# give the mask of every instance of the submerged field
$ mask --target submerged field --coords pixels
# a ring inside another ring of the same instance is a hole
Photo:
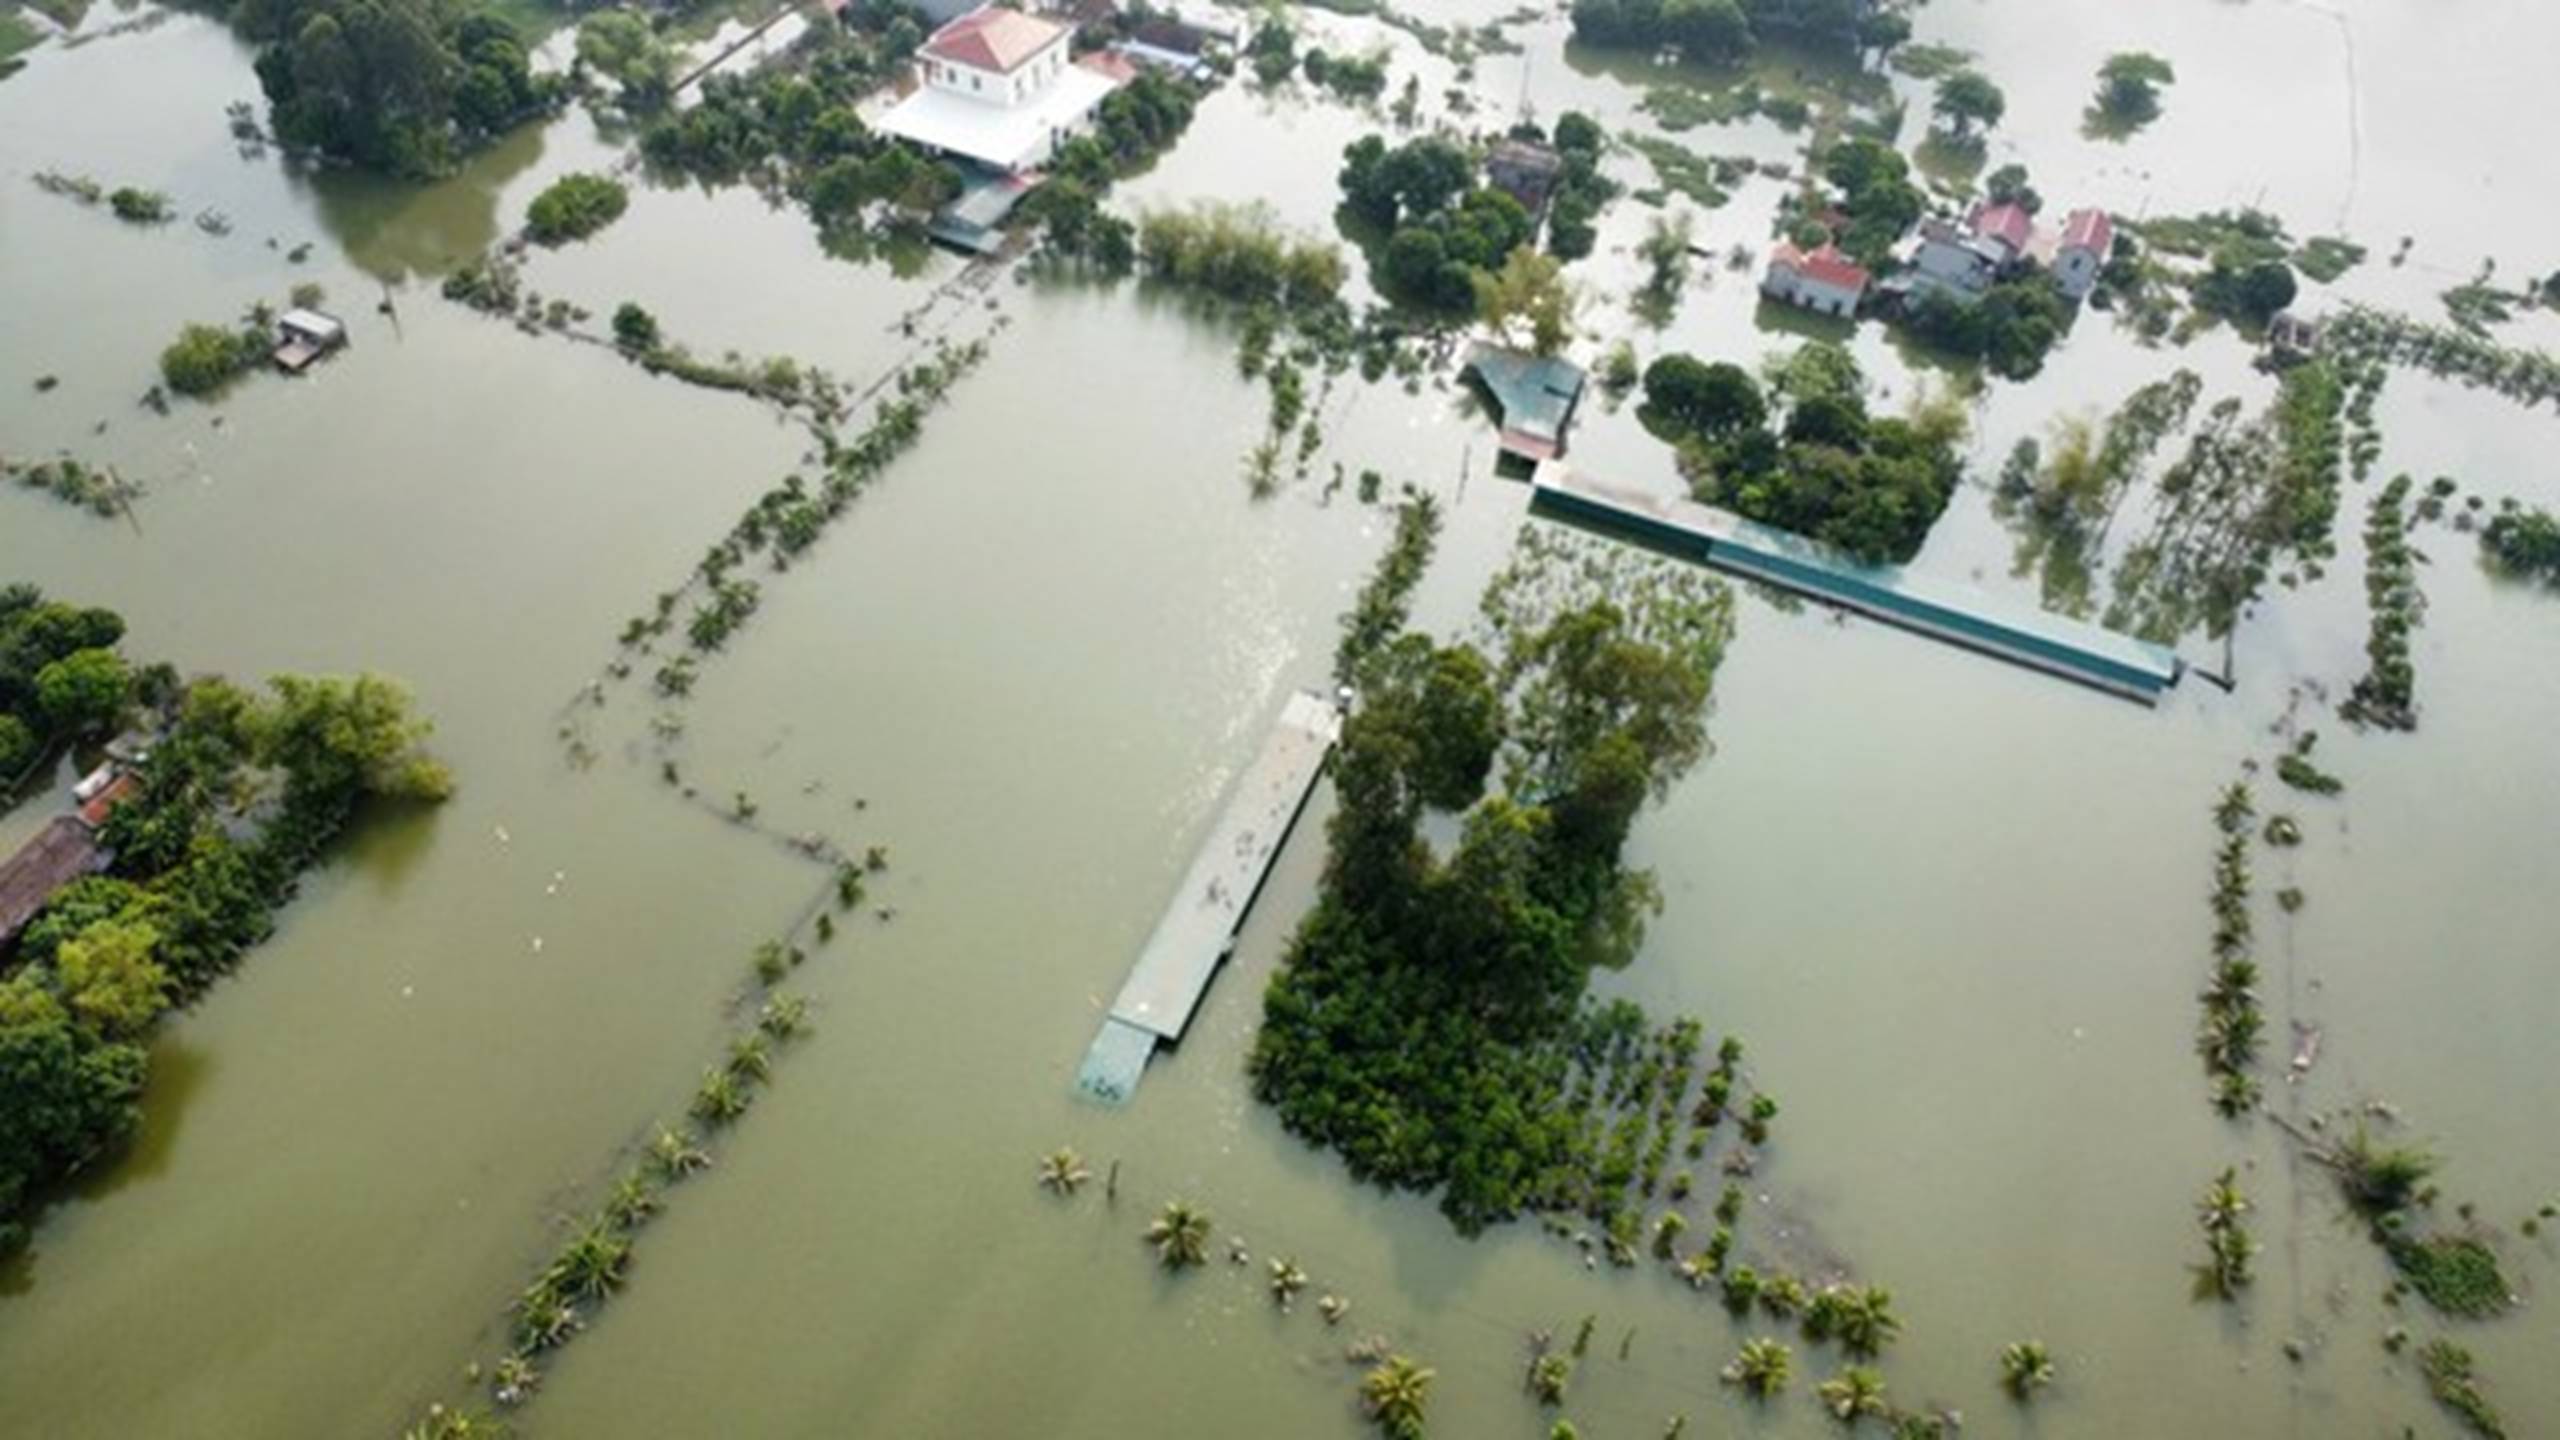
[[[1793,1391],[1764,1408],[1717,1381],[1748,1325],[1653,1264],[1597,1268],[1529,1221],[1461,1239],[1425,1198],[1371,1190],[1285,1132],[1244,1079],[1264,982],[1315,894],[1331,800],[1320,792],[1190,1034],[1118,1112],[1070,1096],[1075,1063],[1230,779],[1291,689],[1328,686],[1338,620],[1389,539],[1397,484],[1436,496],[1445,525],[1414,619],[1455,636],[1529,521],[1525,486],[1492,474],[1492,428],[1446,376],[1332,388],[1315,461],[1258,499],[1243,476],[1268,396],[1237,373],[1237,327],[1166,294],[1007,272],[939,299],[960,263],[831,260],[804,217],[744,191],[633,185],[629,212],[588,245],[530,259],[527,283],[604,315],[631,299],[702,354],[787,355],[867,386],[910,354],[909,314],[989,342],[908,450],[785,572],[676,708],[608,674],[618,632],[813,447],[798,422],[440,299],[441,275],[515,227],[550,180],[617,164],[623,142],[575,110],[419,187],[311,172],[234,148],[222,107],[257,95],[246,51],[216,23],[182,13],[74,48],[48,41],[0,89],[0,451],[75,451],[142,484],[129,523],[11,487],[0,498],[0,576],[123,610],[139,648],[197,670],[389,671],[416,690],[461,790],[434,814],[366,828],[237,976],[161,1029],[137,1147],[56,1205],[0,1279],[0,1388],[30,1434],[385,1435],[500,1349],[509,1299],[721,1052],[753,946],[798,920],[831,877],[780,839],[812,832],[888,863],[794,981],[813,1018],[753,1114],[647,1230],[626,1290],[551,1370],[527,1434],[1365,1434],[1342,1347],[1374,1331],[1437,1368],[1432,1434],[1539,1437],[1561,1413],[1591,1436],[1825,1433],[1811,1390],[1837,1357],[1800,1346]],[[1714,688],[1710,756],[1637,822],[1629,850],[1664,894],[1641,955],[1596,988],[1749,1040],[1748,1072],[1785,1107],[1743,1210],[1741,1251],[1889,1285],[1906,1330],[1883,1364],[1898,1400],[1952,1404],[1988,1434],[2454,1434],[2391,1328],[2461,1340],[2514,1435],[2560,1421],[2543,1301],[2560,1241],[2520,1224],[2560,1191],[2544,1119],[2560,1102],[2549,957],[2560,599],[2483,570],[2472,535],[2420,526],[2419,730],[2357,732],[2329,709],[2366,668],[2366,507],[2394,473],[2555,508],[2554,412],[2399,369],[2376,402],[2379,465],[2343,487],[2333,560],[2268,587],[2230,641],[2231,693],[2191,676],[2155,711],[1748,589]],[[2050,204],[2168,216],[2253,204],[2374,256],[2304,305],[2354,298],[2427,319],[2492,249],[2511,277],[2550,269],[2535,65],[2560,23],[2523,5],[2423,20],[2382,5],[1999,3],[1922,8],[1919,39],[1969,49],[2010,95],[1986,159],[2026,161]],[[2333,1183],[2269,1118],[2218,1119],[2194,1053],[2219,791],[2251,764],[2259,813],[2295,816],[2302,844],[2254,849],[2268,1110],[2297,1124],[2382,1102],[2444,1160],[2442,1209],[2473,1201],[2523,1308],[2476,1324],[2385,1301],[2393,1270]],[[1993,488],[2010,446],[2185,368],[2255,413],[2275,391],[2228,326],[2159,347],[2090,312],[2034,380],[1966,391],[1968,478],[1913,564],[2028,606],[2042,593]],[[1668,133],[1637,105],[1645,89],[1710,83],[1570,46],[1562,18],[1525,18],[1463,78],[1403,29],[1311,11],[1309,29],[1471,98],[1483,127],[1531,100],[1713,153],[1791,158],[1804,140],[1764,118]],[[1377,116],[1234,81],[1115,206],[1267,197],[1292,226],[1330,234],[1339,155]],[[1631,313],[1650,207],[1625,197],[1603,214],[1578,346],[1756,361],[1795,340],[1717,258],[1658,327]],[[138,407],[171,336],[318,281],[355,343],[301,384],[253,377],[217,406]],[[2193,1298],[2197,1193],[2229,1165],[2256,1203],[2257,1280],[2231,1307]],[[2123,145],[2083,138],[2078,117],[2099,60],[2139,45],[2179,64],[2163,119]],[[1573,462],[1618,483],[1678,490],[1668,448],[1596,394],[1573,432]],[[47,169],[156,188],[229,228],[128,226],[27,183]],[[1848,341],[1886,409],[1955,377],[1870,324]],[[1177,1194],[1215,1216],[1209,1267],[1161,1274],[1137,1236]],[[1700,248],[1761,247],[1785,185],[1759,177],[1695,218]],[[1596,1329],[1561,1412],[1523,1394],[1524,1335]],[[1064,1143],[1119,1180],[1063,1206],[1033,1186],[1035,1159]],[[2046,1342],[2060,1377],[2021,1415],[1998,1387],[2003,1345]],[[2344,794],[2297,793],[2271,767],[2301,729]],[[1290,1253],[1315,1282],[1291,1315],[1265,1295],[1263,1260]],[[663,778],[654,718],[674,708],[689,802]],[[2497,328],[2506,346],[2560,349],[2548,310]],[[0,816],[11,847],[53,811],[49,791]],[[2322,1036],[2306,1075],[2284,1078],[2297,1022]],[[1406,12],[1434,25],[1494,19],[1445,0]],[[2116,539],[2163,502],[2150,470]],[[1651,162],[1620,148],[1609,173],[1643,189]],[[2194,634],[2181,653],[2219,672],[2225,646]]]

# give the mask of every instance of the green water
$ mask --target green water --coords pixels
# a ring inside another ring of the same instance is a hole
[[[525,1428],[537,1435],[1357,1435],[1343,1341],[1376,1329],[1439,1368],[1435,1435],[1543,1436],[1519,1382],[1524,1331],[1601,1317],[1567,1411],[1589,1436],[1824,1433],[1806,1389],[1833,1357],[1799,1350],[1798,1394],[1764,1414],[1713,1380],[1745,1328],[1653,1267],[1598,1274],[1527,1228],[1461,1241],[1425,1201],[1370,1192],[1280,1132],[1240,1080],[1259,984],[1310,894],[1319,847],[1293,844],[1190,1036],[1119,1113],[1072,1100],[1073,1066],[1221,792],[1290,688],[1323,680],[1338,615],[1386,540],[1387,516],[1322,490],[1335,460],[1430,488],[1450,515],[1419,618],[1458,629],[1522,521],[1523,491],[1488,475],[1489,431],[1448,389],[1337,388],[1310,479],[1253,502],[1238,469],[1265,416],[1222,331],[1139,294],[999,284],[935,315],[1002,330],[922,441],[766,599],[684,708],[689,806],[660,781],[638,689],[578,719],[595,761],[571,763],[558,728],[622,625],[808,448],[806,434],[742,400],[651,380],[598,349],[525,336],[437,299],[423,277],[484,246],[552,176],[613,158],[582,117],[518,136],[445,185],[402,191],[238,157],[220,108],[256,91],[244,54],[214,25],[184,18],[33,61],[0,95],[0,447],[111,460],[148,485],[137,532],[27,493],[0,494],[0,570],[127,613],[135,652],[231,673],[381,668],[415,686],[464,789],[434,815],[365,830],[236,978],[163,1030],[137,1152],[49,1213],[30,1256],[0,1276],[0,1430],[48,1437],[380,1435],[498,1349],[504,1301],[719,1047],[749,946],[801,913],[824,872],[710,812],[746,790],[772,830],[892,848],[877,904],[803,970],[818,1025],[718,1163],[645,1232],[630,1289],[559,1362]],[[1639,963],[1603,987],[1738,1033],[1785,1112],[1743,1227],[1745,1257],[1847,1262],[1893,1289],[1909,1330],[1886,1363],[1896,1397],[1962,1405],[1976,1434],[2448,1435],[2407,1364],[2385,1364],[2382,1308],[2383,1263],[2271,1127],[2214,1120],[2189,1043],[2205,960],[2210,797],[2244,759],[2270,760],[2297,680],[2340,691],[2362,668],[2361,508],[2350,485],[2329,576],[2270,596],[2239,631],[2236,695],[2192,681],[2151,712],[1885,630],[1747,599],[1712,721],[1718,751],[1636,833],[1669,902]],[[2529,1305],[2463,1337],[2518,1435],[2560,1418],[2542,1309],[2556,1252],[2511,1227],[2560,1184],[2545,1125],[2560,1096],[2548,1049],[2560,607],[2486,578],[2469,537],[2429,528],[2418,735],[2362,737],[2307,709],[2345,800],[2293,802],[2309,842],[2259,862],[2261,892],[2299,883],[2304,912],[2261,915],[2270,1020],[2323,1026],[2320,1064],[2272,1103],[2301,1113],[2387,1097],[2448,1157],[2447,1196],[2478,1199]],[[2560,212],[2538,144],[2555,18],[2519,3],[2428,17],[2383,4],[2307,5],[1940,0],[1920,35],[1978,49],[2012,107],[1991,159],[2024,158],[2050,200],[2164,214],[2261,200],[2305,234],[2339,225],[2377,253],[2339,289],[2423,314],[2491,248],[2519,275]],[[904,352],[895,324],[958,269],[945,258],[908,277],[826,261],[803,220],[742,194],[647,190],[596,244],[531,262],[531,286],[598,309],[635,298],[700,352],[788,353],[867,382]],[[1130,199],[1268,196],[1297,225],[1327,225],[1335,155],[1370,119],[1228,89]],[[169,336],[320,281],[356,343],[302,384],[255,378],[219,407],[135,408]],[[2554,504],[2551,416],[2402,373],[2383,392],[2383,465]],[[1973,407],[1978,478],[2018,439],[2189,364],[2217,395],[2269,392],[2228,334],[2146,351],[2091,315],[2035,384],[1995,387]],[[1745,276],[1701,269],[1667,330],[1638,327],[1622,306],[1647,212],[1622,200],[1584,272],[1599,335],[1746,358],[1768,348]],[[1635,124],[1630,70],[1565,55],[1556,20],[1470,81],[1484,116],[1581,106]],[[2189,1302],[2193,1193],[2233,1162],[2259,1201],[2260,1281],[2230,1310]],[[2097,60],[2138,44],[2179,63],[2165,119],[2123,148],[2076,134]],[[156,187],[232,218],[232,236],[130,229],[23,183],[48,165]],[[1161,1278],[1135,1240],[1153,1206],[1178,1192],[1251,1246],[1258,1269]],[[1921,568],[2027,599],[1985,489],[1968,489],[1933,535]],[[1575,433],[1576,462],[1616,480],[1671,484],[1662,447],[1597,403]],[[1061,1142],[1121,1168],[1121,1200],[1060,1206],[1030,1184],[1033,1158]],[[1355,1306],[1341,1330],[1272,1310],[1257,1264],[1284,1251]],[[1993,1387],[1997,1348],[2031,1334],[2053,1345],[2065,1378],[2023,1421]],[[1700,221],[1700,244],[1758,243],[1780,190],[1758,181]],[[1872,326],[1856,347],[1890,397],[1918,377]],[[1707,151],[1788,151],[1759,126],[1684,135]],[[2527,316],[2504,338],[2549,347],[2559,326]],[[1449,69],[1394,41],[1435,92]],[[1354,46],[1392,32],[1318,20]]]

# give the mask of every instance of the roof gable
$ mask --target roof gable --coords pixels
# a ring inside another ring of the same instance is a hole
[[[935,58],[989,72],[1010,73],[1066,33],[1064,26],[1005,7],[988,5],[962,16],[937,29],[922,48]]]

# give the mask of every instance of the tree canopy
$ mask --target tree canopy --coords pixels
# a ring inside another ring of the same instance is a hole
[[[1968,138],[1976,125],[1986,129],[1997,126],[2005,114],[2005,95],[1997,85],[1978,71],[1966,68],[1943,77],[1936,86],[1933,103],[1934,112],[1958,139]]]
[[[239,0],[230,15],[235,26],[263,47],[256,65],[278,139],[378,173],[416,177],[444,174],[466,153],[555,102],[560,86],[531,75],[524,43],[510,24],[489,9],[463,9],[447,0]]]

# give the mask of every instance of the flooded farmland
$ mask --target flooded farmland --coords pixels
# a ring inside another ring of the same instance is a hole
[[[822,539],[761,583],[759,610],[668,706],[614,640],[819,443],[799,419],[447,301],[441,277],[510,234],[552,180],[622,166],[634,140],[579,108],[510,133],[432,183],[363,178],[238,145],[223,108],[260,96],[250,48],[211,17],[99,6],[0,84],[0,454],[74,453],[140,483],[128,517],[0,492],[0,575],[128,618],[127,651],[195,673],[386,672],[409,685],[459,786],[450,802],[356,825],[234,975],[161,1023],[131,1147],[73,1180],[0,1273],[0,1430],[58,1437],[391,1435],[507,1348],[510,1301],[723,1052],[754,947],[827,904],[832,875],[794,836],[887,858],[794,976],[812,1027],[777,1058],[772,1089],[643,1233],[628,1279],[511,1423],[524,1435],[1351,1436],[1368,1433],[1344,1345],[1374,1331],[1433,1366],[1432,1435],[1628,1437],[1827,1433],[1809,1348],[1787,1397],[1762,1405],[1717,1378],[1743,1338],[1768,1333],[1655,1265],[1599,1266],[1530,1219],[1464,1238],[1425,1197],[1376,1189],[1284,1129],[1245,1076],[1264,986],[1321,887],[1330,789],[1319,789],[1187,1035],[1116,1110],[1071,1093],[1084,1047],[1233,779],[1293,690],[1330,688],[1338,626],[1396,523],[1335,470],[1432,494],[1444,523],[1414,619],[1455,636],[1533,518],[1454,366],[1323,387],[1315,458],[1260,496],[1244,477],[1269,401],[1237,368],[1238,323],[1174,293],[932,251],[837,259],[790,202],[632,173],[629,212],[585,245],[530,254],[526,286],[604,316],[635,301],[701,354],[788,355],[859,390],[896,372],[932,334],[985,338],[986,353]],[[1713,753],[1637,819],[1627,850],[1663,895],[1639,956],[1594,989],[1748,1039],[1751,1078],[1785,1105],[1738,1228],[1763,1267],[1840,1260],[1891,1291],[1905,1331],[1880,1363],[1898,1400],[1961,1409],[1968,1434],[2456,1435],[2418,1370],[2419,1343],[2456,1336],[2516,1436],[2560,1428],[2548,1303],[2560,1238],[2521,1223],[2560,1194],[2554,1060],[2560,595],[2493,573],[2450,521],[2420,526],[2419,730],[2356,729],[2333,712],[2367,664],[2366,507],[2392,474],[2554,509],[2556,411],[2396,367],[2374,405],[2379,464],[2342,487],[2334,558],[2271,578],[2229,639],[2179,638],[2193,672],[2154,709],[1745,585],[1707,719]],[[2490,257],[2509,281],[2560,267],[2544,66],[2560,15],[2518,2],[2440,14],[2366,0],[1938,0],[1913,12],[1916,41],[1965,49],[2008,93],[1986,162],[2027,164],[2050,205],[2155,217],[2254,206],[2372,253],[2301,308],[2364,303],[2426,319]],[[2010,448],[2184,368],[2255,413],[2277,392],[2233,326],[2158,345],[2090,309],[2031,381],[1954,370],[1875,323],[1840,331],[1885,410],[1927,389],[1961,397],[1967,476],[1911,568],[2031,608],[2041,593],[1994,487]],[[1563,17],[1436,0],[1401,12],[1421,25],[1503,23],[1513,48],[1458,62],[1377,19],[1306,10],[1305,31],[1421,78],[1426,115],[1472,129],[1571,110],[1706,153],[1800,162],[1805,137],[1764,117],[1667,132],[1643,98],[1717,78],[1588,49]],[[1758,362],[1798,338],[1723,255],[1764,249],[1794,180],[1754,174],[1717,206],[1623,195],[1602,213],[1574,347]],[[1387,125],[1375,111],[1237,75],[1111,207],[1262,199],[1299,232],[1332,237],[1342,147]],[[2494,1321],[2427,1312],[2290,1126],[2384,1111],[2441,1159],[2442,1210],[2470,1202],[2520,1302]],[[2209,1109],[2194,1042],[2211,947],[2215,796],[2249,766],[2261,813],[2296,817],[2301,844],[2258,848],[2258,951],[2270,1035],[2263,1114],[2235,1123]],[[250,376],[217,403],[137,404],[182,323],[223,319],[320,284],[353,343],[302,380]],[[1634,402],[1592,393],[1570,435],[1576,469],[1667,496],[1686,487]],[[2256,1201],[2257,1279],[2231,1304],[2196,1299],[2196,1193],[2229,1166]],[[2177,64],[2162,119],[2124,143],[2083,135],[2090,78],[2109,53],[2142,48]],[[228,226],[133,226],[28,183],[47,170],[154,188]],[[1648,221],[1686,209],[1705,253],[1660,323],[1635,313]],[[1138,1236],[1177,1194],[1215,1216],[1209,1265],[1167,1274]],[[1560,1410],[1523,1393],[1526,1335],[1597,1333]],[[1353,1308],[1339,1327],[1270,1302],[1263,1261],[1287,1253]],[[2057,1381],[2023,1407],[2001,1390],[2001,1348],[2032,1336],[2058,1359]],[[1062,1144],[1117,1180],[1064,1203],[1034,1186],[1034,1162]],[[67,760],[0,817],[11,848],[61,808]],[[2303,729],[2342,795],[2297,794],[2271,768]],[[2545,307],[2495,327],[2503,346],[2560,351]],[[1868,65],[1909,107],[1905,143],[1926,125],[1927,85]],[[1605,166],[1630,192],[1656,178],[1623,142]],[[2318,1031],[2316,1062],[2289,1078],[2296,1024]]]

